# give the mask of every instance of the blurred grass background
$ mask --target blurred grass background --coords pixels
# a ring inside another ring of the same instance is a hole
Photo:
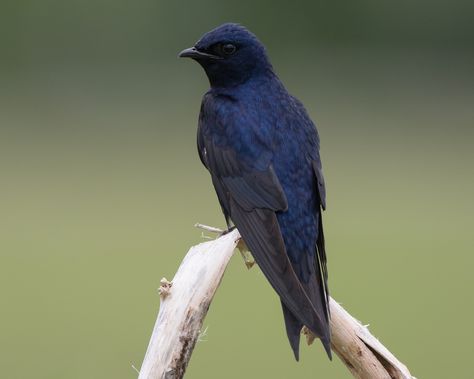
[[[291,92],[303,101],[319,128],[328,193],[328,210],[325,214],[331,293],[372,330],[419,378],[471,378],[472,302],[474,155],[474,4],[468,1],[316,1],[289,2],[161,1],[2,0],[0,8],[0,171],[2,178],[0,190],[0,378],[136,378],[132,365],[140,367],[160,302],[156,290],[163,275],[171,279],[188,247],[203,240],[192,226],[196,221],[222,227],[224,223],[208,175],[200,163],[195,148],[196,126],[201,94],[207,89],[207,81],[199,65],[175,58],[180,49],[191,46],[203,33],[225,21],[240,22],[252,29],[267,46],[274,66]],[[207,341],[198,343],[186,376],[190,378],[350,378],[340,361],[328,362],[320,346],[302,347],[302,362],[295,363],[286,339],[279,303],[258,269],[247,271],[239,256],[235,256],[206,319]]]

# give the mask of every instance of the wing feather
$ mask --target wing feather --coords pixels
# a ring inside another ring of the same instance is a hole
[[[231,217],[262,271],[283,302],[293,314],[317,336],[327,337],[325,328],[320,327],[327,322],[321,319],[297,277],[288,258],[275,213],[267,209],[255,209],[249,212],[244,210],[239,204],[231,200]]]

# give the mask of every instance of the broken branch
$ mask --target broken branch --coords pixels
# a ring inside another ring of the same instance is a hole
[[[181,379],[184,375],[196,342],[201,332],[203,321],[229,261],[240,240],[240,233],[236,229],[216,239],[191,247],[181,264],[171,283],[163,278],[160,287],[161,306],[140,372],[139,379]],[[413,379],[408,369],[358,321],[331,297],[330,302],[332,349],[344,363],[356,379]],[[196,227],[222,235],[223,230],[196,223]]]

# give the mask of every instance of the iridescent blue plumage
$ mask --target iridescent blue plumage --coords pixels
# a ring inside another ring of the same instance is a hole
[[[198,139],[198,150],[203,163],[209,171],[227,222],[232,221],[238,228],[260,267],[281,299],[288,337],[297,360],[299,355],[299,342],[301,329],[304,325],[320,338],[330,357],[329,317],[326,262],[321,215],[321,210],[325,208],[325,190],[319,153],[319,138],[315,127],[301,103],[289,94],[274,72],[263,46],[252,33],[237,24],[225,24],[201,37],[193,48],[182,51],[181,56],[191,57],[203,65],[212,87],[204,96],[199,120]]]

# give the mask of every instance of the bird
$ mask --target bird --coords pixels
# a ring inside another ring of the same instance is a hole
[[[320,155],[320,141],[318,132],[302,103],[289,93],[275,72],[264,46],[253,33],[240,24],[226,23],[206,33],[191,47],[179,52],[179,57],[191,58],[202,66],[209,80],[210,88],[203,96],[198,120],[197,147],[200,159],[209,172],[229,230],[236,227],[260,268],[280,299],[288,339],[296,360],[299,360],[300,335],[304,326],[319,339],[331,360],[330,315],[327,264],[321,212],[326,209],[326,190]]]

